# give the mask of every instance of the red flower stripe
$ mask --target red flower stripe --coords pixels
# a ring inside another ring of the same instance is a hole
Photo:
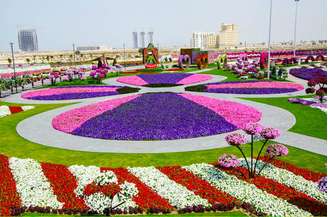
[[[328,175],[324,173],[322,173],[316,172],[308,170],[309,169],[301,168],[297,167],[291,164],[280,160],[276,159],[272,161],[269,162],[273,165],[279,168],[285,169],[297,175],[303,176],[306,179],[311,181],[316,182],[322,178],[323,177]],[[266,160],[266,158],[262,157],[261,160]]]
[[[216,204],[220,204],[225,206],[226,208],[229,207],[232,209],[237,200],[237,199],[225,193],[220,191],[211,185],[207,182],[199,178],[190,172],[184,169],[179,166],[172,166],[166,167],[158,168],[160,171],[179,184],[183,185],[189,190],[193,192],[203,198],[208,200],[212,205]]]
[[[12,114],[22,112],[23,110],[21,106],[9,106],[9,109]]]
[[[168,201],[161,197],[156,193],[151,190],[150,188],[140,181],[137,177],[130,173],[128,171],[126,168],[115,168],[111,169],[107,168],[101,168],[101,171],[106,171],[110,170],[114,172],[116,175],[119,183],[123,183],[125,181],[135,184],[139,192],[138,193],[133,199],[134,201],[140,208],[145,209],[152,209],[169,210],[173,210],[173,208],[168,202]]]
[[[16,184],[13,176],[10,170],[9,166],[8,157],[1,155],[0,156],[0,216],[10,216],[11,214],[11,210],[15,208],[20,208],[21,206],[21,201],[16,189]]]
[[[89,208],[85,204],[83,199],[76,196],[74,191],[77,187],[77,183],[75,178],[70,172],[67,167],[63,165],[46,163],[42,163],[41,166],[44,174],[47,178],[50,183],[53,190],[58,200],[64,204],[63,208],[69,209],[80,210],[86,210]]]
[[[248,170],[242,167],[238,167],[234,169],[230,169],[220,168],[221,169],[228,173],[236,176],[240,179],[253,184],[258,188],[285,200],[292,204],[293,204],[304,210],[308,211],[314,215],[325,216],[327,215],[327,205],[323,204],[316,200],[301,192],[299,192],[294,189],[274,181],[274,180],[266,178],[262,176],[257,176],[252,179],[245,179],[248,175]],[[240,174],[243,173],[245,177]]]

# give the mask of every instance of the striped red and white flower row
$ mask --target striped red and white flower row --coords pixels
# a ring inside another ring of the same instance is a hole
[[[0,155],[0,182],[0,215],[9,215],[21,207],[60,210],[69,210],[82,213],[90,211],[101,213],[105,208],[109,206],[110,200],[102,191],[86,194],[88,186],[95,183],[103,187],[108,183],[116,183],[127,194],[132,196],[120,207],[121,212],[133,210],[133,213],[146,211],[157,212],[169,212],[175,209],[184,212],[212,210],[229,210],[235,207],[241,207],[254,214],[276,216],[309,216],[326,213],[326,193],[320,192],[315,186],[315,181],[307,179],[307,172],[302,171],[298,174],[284,169],[281,165],[277,167],[272,165],[263,171],[261,180],[257,178],[253,181],[244,180],[232,172],[220,169],[210,164],[195,164],[183,167],[173,166],[157,168],[153,167],[107,168],[101,168],[93,166],[67,166],[45,163],[40,163],[31,159],[21,159]],[[290,198],[280,192],[266,187],[267,185],[278,186],[285,191],[289,191]],[[304,200],[308,200],[313,208],[309,209]],[[119,203],[119,199],[114,199],[114,203]],[[300,202],[289,200],[297,198]]]
[[[6,116],[17,113],[24,111],[29,110],[34,108],[34,106],[11,106],[4,105],[0,106],[0,118]]]

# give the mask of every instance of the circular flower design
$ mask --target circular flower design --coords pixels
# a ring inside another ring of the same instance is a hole
[[[30,91],[22,93],[21,97],[25,99],[36,100],[63,100],[78,99],[98,97],[115,95],[126,92],[137,92],[137,89],[131,88],[127,91],[127,87],[117,86],[91,86],[70,86],[51,88],[43,89],[34,91]]]
[[[316,78],[325,77],[327,76],[327,71],[322,70],[324,69],[316,68],[295,68],[290,70],[290,74],[296,77],[306,80],[311,80]]]
[[[202,91],[214,93],[235,94],[276,94],[292,92],[303,90],[304,88],[302,85],[291,82],[261,81],[235,81],[233,82],[227,82],[211,83],[203,86],[203,90]],[[191,86],[188,90],[194,90]]]
[[[161,74],[142,74],[134,76],[120,77],[122,78],[117,79],[117,81],[122,83],[139,86],[156,87],[170,86],[174,86],[190,84],[206,81],[212,78],[212,76],[208,75],[200,74],[178,73],[163,73]]]
[[[197,96],[189,94],[163,93],[150,93],[146,94],[129,96],[100,102],[68,111],[59,115],[53,119],[52,124],[55,129],[75,135],[96,138],[115,140],[167,140],[207,136],[234,131],[243,127],[246,123],[259,121],[261,117],[261,113],[252,107],[231,101],[214,99],[202,96]]]
[[[280,136],[280,131],[278,129],[270,128],[266,128],[262,130],[261,135],[263,138],[268,139],[274,139]]]

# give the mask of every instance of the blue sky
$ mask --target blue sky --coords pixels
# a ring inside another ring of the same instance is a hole
[[[54,0],[2,0],[0,4],[0,50],[9,50],[9,41],[14,41],[17,47],[17,29],[22,28],[33,28],[37,29],[40,50],[50,50],[71,49],[73,41],[76,45],[107,45],[113,47],[122,47],[124,41],[128,47],[132,47],[132,32],[143,30],[147,31],[151,29],[154,31],[154,41],[162,46],[182,45],[189,44],[192,31],[206,31],[217,32],[221,23],[234,23],[240,26],[240,41],[255,42],[267,42],[268,31],[269,0],[167,0],[163,1],[153,0]],[[300,0],[299,5],[298,30],[298,40],[315,40],[327,38],[327,0]],[[272,41],[285,41],[293,39],[293,30],[295,5],[294,0],[273,0]]]

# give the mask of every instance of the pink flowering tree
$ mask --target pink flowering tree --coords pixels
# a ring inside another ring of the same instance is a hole
[[[310,86],[306,89],[306,93],[309,94],[314,94],[318,96],[321,103],[323,103],[324,97],[325,96],[327,95],[327,78],[325,77],[317,77],[319,78],[315,78],[308,81],[308,86]]]
[[[238,133],[234,133],[230,134],[225,138],[229,145],[235,146],[241,153],[245,161],[248,171],[248,177],[253,179],[256,175],[260,175],[261,172],[266,166],[270,161],[277,157],[284,156],[288,155],[288,148],[281,144],[272,144],[268,146],[265,155],[268,159],[265,163],[261,164],[261,167],[258,167],[259,160],[262,152],[268,141],[279,137],[280,133],[278,129],[270,128],[265,128],[257,123],[249,123],[245,125],[243,130],[246,134],[250,136],[251,140],[249,145],[250,147],[250,159],[248,160],[243,149],[242,150],[242,145],[246,146],[247,140],[245,135]],[[227,168],[233,168],[239,165],[240,162],[238,160],[235,156],[225,154],[220,157],[218,162],[219,166]],[[255,137],[260,137],[262,142],[261,147],[255,158],[254,151],[254,143]]]

